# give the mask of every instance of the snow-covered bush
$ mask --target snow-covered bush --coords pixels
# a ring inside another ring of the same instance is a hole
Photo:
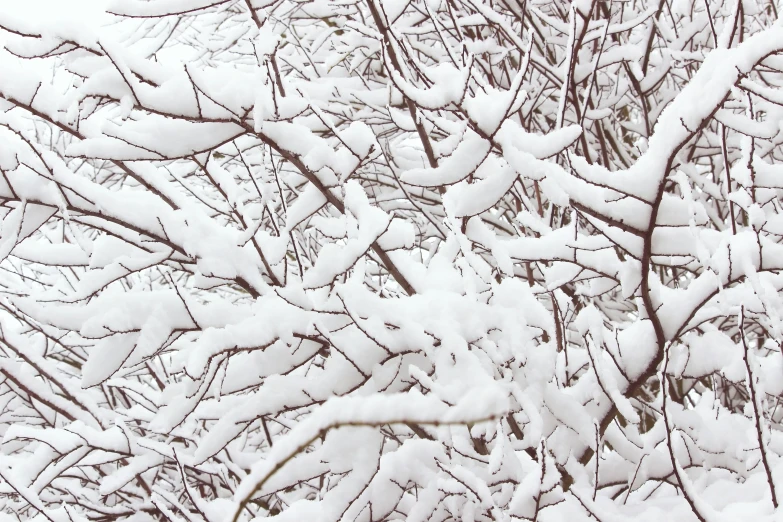
[[[248,521],[544,521],[779,520],[783,481],[783,298],[783,29],[773,0],[22,0],[0,2],[0,436],[0,509],[2,520],[227,522]]]

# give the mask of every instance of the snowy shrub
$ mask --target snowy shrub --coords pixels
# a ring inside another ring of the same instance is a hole
[[[0,6],[0,520],[229,522],[248,521],[545,521],[780,520],[783,489],[783,297],[783,29],[775,0],[5,0]]]

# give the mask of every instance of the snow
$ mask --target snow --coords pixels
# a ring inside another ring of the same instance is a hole
[[[0,7],[0,518],[65,520],[299,521],[678,520],[738,520],[776,520],[783,448],[781,429],[783,282],[780,73],[783,30],[761,2],[674,4],[660,13],[656,1],[593,6],[587,1],[529,4],[419,0],[361,3],[168,0],[98,2],[33,0]]]
[[[402,181],[411,185],[425,187],[433,187],[454,184],[466,178],[482,164],[490,149],[490,143],[472,131],[468,129],[456,149],[448,156],[440,160],[437,168],[424,168],[408,170],[402,177]]]
[[[432,68],[426,69],[425,74],[433,84],[430,88],[424,89],[415,86],[407,82],[400,73],[392,69],[392,75],[394,86],[400,90],[404,96],[414,101],[417,105],[427,109],[434,110],[446,107],[452,104],[459,104],[465,96],[470,72],[470,66],[460,70],[449,64],[444,63]]]
[[[118,370],[136,347],[139,336],[136,334],[120,334],[103,339],[96,346],[83,369],[82,387],[87,388],[102,383]]]
[[[501,159],[489,157],[478,169],[475,176],[482,178],[474,183],[463,181],[449,187],[443,202],[448,212],[455,217],[468,217],[480,214],[493,207],[506,194],[518,177],[518,173],[507,163]]]
[[[119,129],[114,123],[106,122],[101,129],[101,137],[90,138],[70,145],[65,153],[73,158],[82,156],[116,160],[133,161],[148,159],[161,159],[171,157],[186,157],[211,149],[242,134],[242,130],[232,124],[218,123],[199,123],[163,118],[153,118],[143,122],[127,122],[123,124],[121,136],[117,136]],[[177,140],[171,141],[165,138],[172,135],[177,136]]]

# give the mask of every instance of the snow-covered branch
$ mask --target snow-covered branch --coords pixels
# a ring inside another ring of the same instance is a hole
[[[19,520],[236,522],[256,520],[295,521],[718,520],[778,520],[782,465],[783,205],[783,31],[774,2],[387,0],[336,2],[173,0],[29,0],[0,6],[0,512]]]

